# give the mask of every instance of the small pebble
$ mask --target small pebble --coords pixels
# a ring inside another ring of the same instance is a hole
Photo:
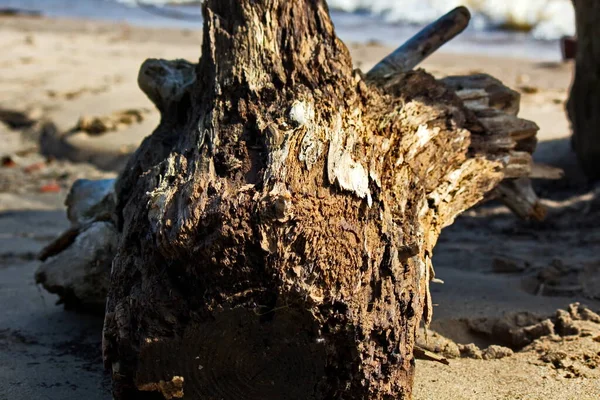
[[[53,183],[49,183],[40,187],[40,192],[45,193],[57,193],[61,191],[61,187],[55,182],[51,182]]]

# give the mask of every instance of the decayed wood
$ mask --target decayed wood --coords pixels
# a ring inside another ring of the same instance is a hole
[[[567,110],[573,128],[572,144],[582,167],[587,176],[594,181],[600,179],[600,72],[599,64],[600,56],[600,3],[593,0],[573,0],[575,11],[577,35],[577,43],[575,69],[575,75],[567,105]]]
[[[507,157],[508,166],[505,172],[505,180],[487,198],[499,198],[504,204],[523,219],[542,220],[546,214],[545,208],[533,190],[530,178],[543,179],[560,179],[562,175],[562,170],[548,166],[534,164],[532,156],[537,144],[536,134],[540,128],[534,122],[523,119],[517,117],[520,103],[520,94],[506,87],[499,80],[484,74],[478,74],[470,76],[459,76],[444,78],[443,82],[455,89],[457,94],[464,102],[465,106],[472,110],[482,124],[492,136],[492,138],[478,139],[473,143],[473,147],[490,146],[506,149],[509,153]]]
[[[510,146],[512,150],[508,160],[509,167],[506,172],[506,178],[514,178],[532,175],[533,160],[531,156],[537,144],[536,134],[539,129],[535,123],[517,117],[520,103],[520,94],[504,86],[498,80],[483,74],[465,77],[449,77],[444,80],[446,84],[454,88],[467,107],[473,111],[483,126],[497,138],[493,140],[485,140],[486,146]],[[459,34],[468,24],[470,17],[468,10],[460,6],[424,29],[374,67],[369,73],[370,77],[384,77],[407,72],[413,68],[447,41]],[[495,193],[506,205],[525,219],[536,219],[545,214],[538,211],[543,208],[531,185],[531,181],[524,180],[518,185],[509,184],[502,194]],[[527,199],[531,203],[523,204],[523,199]],[[475,146],[482,144],[477,142]],[[509,138],[505,137],[508,132]]]
[[[466,76],[451,76],[441,79],[444,83],[455,90],[457,95],[461,98],[466,106],[474,110],[483,110],[491,108],[502,111],[508,115],[517,116],[520,109],[520,93],[505,86],[498,80],[487,74],[474,74]]]
[[[517,117],[520,106],[520,94],[504,85],[498,80],[486,74],[476,74],[467,76],[452,76],[441,79],[444,83],[453,88],[458,96],[462,99],[466,107],[474,111],[484,125],[493,132],[497,126],[496,131],[501,130],[508,131],[511,139],[485,140],[488,144],[531,154],[534,152],[538,141],[536,135],[539,128],[535,123]],[[533,162],[530,168],[529,177],[533,179],[548,179],[552,180],[561,179],[564,175],[563,171],[559,168]],[[516,141],[516,146],[512,147]]]
[[[410,71],[438,49],[458,35],[467,27],[471,17],[469,10],[465,7],[457,7],[431,24],[426,27],[396,50],[373,67],[366,75],[370,78],[384,78],[398,74],[399,71]]]
[[[402,399],[411,397],[415,332],[421,320],[430,321],[432,309],[428,286],[433,274],[431,255],[439,232],[459,213],[477,202],[502,180],[510,159],[507,148],[484,145],[489,132],[450,89],[422,71],[368,80],[353,68],[347,49],[336,37],[324,1],[243,0],[231,1],[208,0],[204,4],[204,45],[194,84],[164,111],[162,124],[141,146],[116,184],[118,226],[121,234],[112,272],[103,337],[103,355],[112,372],[114,399],[188,398],[225,399]],[[513,140],[504,130],[494,139]]]
[[[42,251],[38,257],[42,262],[36,273],[36,281],[50,292],[58,295],[60,302],[65,304],[65,308],[89,311],[96,313],[104,313],[112,261],[116,253],[120,234],[113,219],[116,210],[115,179],[96,180],[80,180],[75,182],[66,200],[67,214],[72,226]],[[195,70],[196,65],[183,60],[170,61],[149,59],[142,64],[138,77],[138,85],[160,111],[162,116],[161,123],[153,134],[145,140],[146,153],[138,155],[139,168],[147,168],[162,160],[168,154],[169,138],[179,127],[178,118],[188,103],[189,91],[196,79]],[[120,182],[122,193],[126,190],[125,186],[133,184],[123,177]]]
[[[471,147],[483,151],[514,151],[506,171],[506,177],[518,177],[528,175],[537,179],[561,179],[562,170],[548,166],[535,164],[530,167],[527,154],[534,151],[537,140],[534,135],[538,127],[531,122],[517,118],[519,108],[520,94],[503,85],[500,81],[486,74],[476,74],[467,76],[453,76],[442,79],[443,83],[452,88],[465,105],[484,120],[494,118],[494,123],[488,123],[487,127],[492,137],[471,136]],[[183,60],[170,61],[155,59],[149,59],[141,66],[138,81],[140,87],[159,109],[163,117],[160,125],[156,132],[146,140],[151,143],[143,146],[147,150],[144,156],[138,159],[147,159],[138,167],[142,170],[165,158],[169,151],[172,133],[178,131],[184,118],[177,118],[182,112],[186,112],[187,102],[183,99],[190,96],[189,92],[196,80],[195,70],[198,66]],[[66,302],[67,306],[101,311],[105,300],[107,286],[106,279],[92,276],[86,278],[86,283],[101,279],[95,286],[101,289],[90,293],[98,297],[83,296],[72,296],[78,281],[74,279],[63,279],[59,281],[48,281],[47,274],[39,273],[40,281],[48,288],[62,296],[67,295],[61,301]],[[532,214],[542,216],[539,200],[529,185],[523,185],[523,178],[518,185],[508,184],[507,188],[487,197],[498,197],[512,209],[517,210],[522,218],[531,218]],[[71,245],[82,231],[76,223],[42,253],[41,259],[45,261],[47,252],[56,255]],[[88,202],[99,201],[93,191],[86,196],[80,190],[76,200],[82,202],[85,208]],[[124,176],[121,180],[121,188],[130,187],[133,183]],[[68,263],[62,261],[54,264],[69,268],[75,268]],[[68,256],[84,261],[87,256],[75,254]],[[104,262],[105,276],[110,273],[110,263]],[[96,184],[100,190],[106,186],[106,181],[100,181]],[[117,251],[111,244],[110,249],[103,249],[106,254]],[[79,273],[65,274],[58,276],[69,277],[77,277]],[[94,271],[95,259],[91,259],[92,265],[86,267]],[[68,206],[72,208],[79,207],[72,200]],[[515,144],[515,138],[526,137]],[[83,264],[76,264],[76,268],[83,269]],[[522,135],[524,125],[528,135]],[[525,199],[529,201],[528,205],[522,204]],[[40,271],[47,268],[47,262]]]

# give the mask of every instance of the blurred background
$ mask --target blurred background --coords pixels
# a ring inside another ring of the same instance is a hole
[[[374,41],[393,46],[411,36],[421,26],[434,20],[458,5],[468,6],[474,16],[467,32],[447,46],[447,50],[467,52],[521,56],[556,61],[560,55],[557,49],[557,40],[566,35],[573,35],[575,31],[573,6],[570,0],[351,0],[332,0],[328,2],[340,37],[344,40],[362,42]],[[40,12],[47,16],[89,18],[125,22],[142,26],[199,28],[202,23],[199,7],[200,1],[122,0],[1,0],[0,6]]]

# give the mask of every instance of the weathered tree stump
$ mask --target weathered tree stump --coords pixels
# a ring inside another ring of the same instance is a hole
[[[573,0],[575,9],[577,33],[577,42],[575,76],[571,89],[570,96],[567,104],[567,108],[573,131],[572,142],[573,148],[586,175],[593,180],[600,179],[600,27],[600,2],[593,0]]]
[[[459,213],[475,204],[500,183],[510,189],[499,193],[523,217],[536,217],[538,200],[525,177],[535,175],[531,160],[537,126],[517,117],[519,96],[489,76],[449,77],[442,84],[423,71],[405,71],[466,26],[467,11],[459,8],[435,24],[452,28],[440,34],[432,28],[404,46],[419,55],[397,52],[367,76],[353,69],[347,48],[336,38],[324,0],[247,0],[227,1],[209,0],[204,3],[205,31],[201,62],[147,60],[140,70],[139,85],[162,113],[161,123],[140,147],[110,193],[92,189],[88,198],[75,186],[68,202],[73,228],[45,251],[38,280],[73,301],[103,303],[102,293],[94,300],[88,294],[89,282],[79,278],[101,264],[107,275],[114,254],[103,336],[104,361],[112,370],[114,399],[202,398],[207,399],[396,399],[411,398],[415,333],[420,321],[430,322],[432,309],[428,283],[434,278],[431,256],[438,235]],[[86,241],[99,226],[111,229],[111,245]],[[75,273],[71,277],[64,265],[92,247],[90,262],[71,263]]]
[[[208,0],[204,3],[204,44],[194,83],[163,107],[162,125],[144,142],[116,184],[118,226],[121,237],[112,269],[103,336],[103,357],[112,370],[114,399],[186,398],[191,399],[410,399],[414,367],[413,346],[419,321],[430,319],[432,308],[428,286],[433,274],[431,255],[440,230],[496,186],[510,170],[513,177],[525,169],[511,169],[514,145],[508,131],[490,132],[451,90],[423,71],[369,79],[353,69],[348,51],[336,36],[324,1]]]

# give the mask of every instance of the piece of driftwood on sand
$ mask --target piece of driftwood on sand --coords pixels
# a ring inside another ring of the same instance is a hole
[[[538,126],[517,117],[519,97],[490,76],[452,77],[440,82],[422,70],[370,76],[353,69],[347,47],[337,38],[324,1],[208,1],[204,3],[204,44],[198,66],[183,61],[147,60],[140,70],[139,85],[161,111],[162,121],[152,135],[145,139],[113,186],[114,210],[109,220],[92,218],[87,224],[109,223],[118,236],[108,291],[103,338],[104,361],[112,371],[114,399],[194,398],[235,399],[382,399],[411,397],[416,329],[422,321],[429,323],[433,309],[428,284],[435,277],[430,257],[441,230],[463,211],[481,201],[505,179],[524,179],[532,174],[531,155]],[[80,236],[78,230],[48,252],[46,264],[70,249]],[[416,56],[397,53],[393,56],[415,61]],[[460,7],[442,21],[465,13]]]

